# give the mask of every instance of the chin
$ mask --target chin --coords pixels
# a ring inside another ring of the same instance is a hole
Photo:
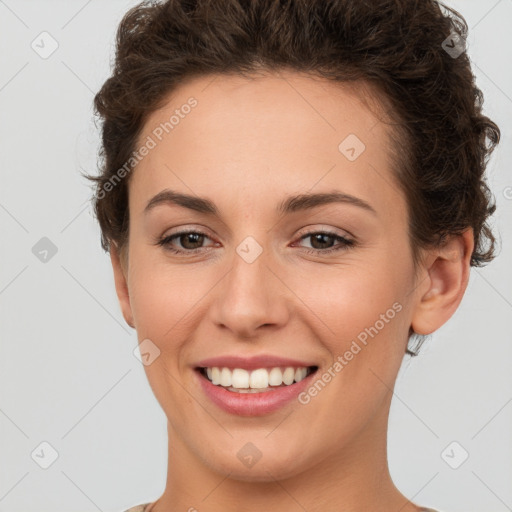
[[[237,448],[236,450],[228,450],[222,453],[217,452],[210,460],[204,459],[204,464],[208,466],[214,471],[235,480],[249,482],[272,482],[294,477],[307,469],[308,463],[303,460],[304,456],[303,449],[298,446],[295,454],[290,451],[279,451],[274,448],[261,448],[259,459],[254,450],[255,459],[244,461],[251,449],[242,450]],[[315,464],[311,461],[311,465]]]

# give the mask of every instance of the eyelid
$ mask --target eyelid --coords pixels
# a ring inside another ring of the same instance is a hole
[[[348,238],[355,239],[355,236],[350,232],[344,229],[337,228],[327,225],[318,224],[314,224],[305,227],[300,230],[297,236],[300,238],[304,235],[310,235],[319,232],[326,232],[332,235],[336,235],[344,238]]]
[[[184,226],[179,226],[175,228],[171,228],[170,230],[164,232],[161,236],[157,237],[157,239],[164,238],[178,234],[184,233],[188,233],[192,232],[208,236],[210,239],[215,238],[211,235],[211,231],[206,226],[200,225],[195,225],[191,226],[187,225],[182,225]]]

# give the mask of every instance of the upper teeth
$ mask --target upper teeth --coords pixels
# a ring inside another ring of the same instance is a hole
[[[220,385],[224,387],[245,388],[257,388],[262,389],[270,386],[291,385],[294,381],[298,382],[305,378],[308,372],[308,367],[300,367],[296,368],[290,367],[283,368],[277,367],[267,369],[263,368],[250,371],[239,368],[230,369],[225,367],[221,368],[217,367],[207,367],[206,371],[208,378],[216,385]]]

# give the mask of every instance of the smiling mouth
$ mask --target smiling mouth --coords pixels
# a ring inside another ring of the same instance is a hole
[[[305,378],[318,370],[318,366],[298,367],[286,366],[288,367],[278,367],[260,368],[252,370],[248,370],[241,368],[213,367],[198,367],[196,369],[202,376],[213,384],[232,392],[241,393],[258,393],[272,391],[298,383]]]

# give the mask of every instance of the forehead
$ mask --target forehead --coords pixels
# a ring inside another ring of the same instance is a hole
[[[167,187],[203,196],[242,200],[246,206],[263,197],[282,197],[282,190],[305,191],[314,188],[322,191],[335,188],[377,202],[399,195],[393,182],[389,132],[383,107],[374,91],[366,84],[341,84],[295,72],[281,72],[247,77],[236,75],[210,75],[192,79],[182,84],[169,95],[161,108],[153,112],[146,121],[138,141],[139,146],[152,139],[154,146],[136,167],[130,186],[130,205],[140,211],[151,197]]]

